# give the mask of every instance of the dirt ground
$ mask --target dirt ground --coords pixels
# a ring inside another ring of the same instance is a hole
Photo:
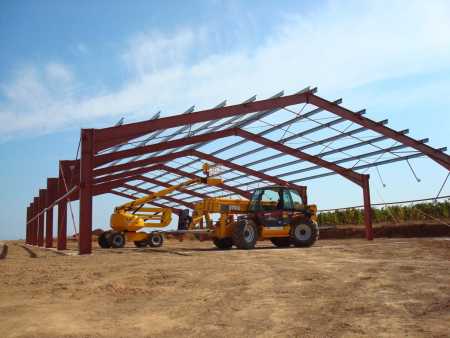
[[[213,249],[210,242],[185,241],[181,243],[174,240],[167,241],[162,249],[96,249],[90,256],[62,255],[52,251],[24,246],[22,242],[9,242],[9,256],[0,262],[0,336],[5,337],[173,337],[179,336],[202,337],[405,337],[450,337],[450,238],[428,238],[424,239],[376,239],[373,243],[358,239],[320,241],[313,247],[305,249],[277,249],[265,242],[253,251],[221,251]]]

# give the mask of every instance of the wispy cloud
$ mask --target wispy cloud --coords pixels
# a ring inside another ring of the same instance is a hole
[[[218,54],[210,53],[196,54],[199,45],[205,50],[212,35],[207,28],[186,28],[170,35],[159,32],[140,33],[128,41],[117,55],[129,71],[129,78],[120,89],[96,93],[88,97],[78,95],[74,89],[84,83],[62,63],[50,63],[43,68],[27,67],[18,72],[11,82],[2,84],[1,88],[5,99],[0,104],[0,134],[4,138],[31,132],[56,130],[76,123],[93,121],[100,117],[129,113],[136,118],[148,117],[148,113],[158,110],[175,113],[192,104],[199,103],[207,107],[226,97],[238,101],[257,93],[267,96],[280,89],[296,90],[306,85],[316,85],[328,92],[336,92],[388,79],[450,70],[450,3],[446,1],[419,2],[331,2],[319,10],[303,15],[288,14],[275,30],[268,32],[262,44]]]

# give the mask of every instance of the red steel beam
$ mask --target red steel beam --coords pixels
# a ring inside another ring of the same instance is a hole
[[[309,92],[315,91],[313,90],[286,96],[256,101],[252,102],[205,110],[188,114],[184,114],[167,117],[154,120],[127,124],[121,126],[105,128],[96,130],[96,137],[95,152],[111,147],[156,130],[162,129],[166,129],[183,125],[187,125],[239,115],[289,106],[305,102]]]
[[[29,221],[31,218],[31,205],[27,207],[26,212],[26,244],[31,244],[31,239],[30,241],[31,235],[31,230],[30,232],[31,226],[31,225],[29,222]]]
[[[39,210],[39,199],[38,197],[34,197],[33,204],[33,213],[32,218],[34,218],[35,219],[31,222],[32,226],[32,245],[37,245],[38,243],[38,219],[33,217],[35,217],[38,214]]]
[[[97,184],[109,182],[111,182],[115,180],[119,180],[144,174],[151,171],[157,170],[161,169],[159,164],[156,165],[147,167],[140,168],[135,170],[131,170],[129,171],[116,174],[114,174],[94,179],[94,183]]]
[[[58,178],[48,178],[47,183],[46,205],[47,209],[46,214],[46,220],[45,243],[45,247],[49,248],[53,247],[53,207],[49,208],[50,205],[56,200],[57,196],[57,190]]]
[[[390,138],[415,149],[424,154],[445,168],[450,171],[450,156],[441,151],[429,146],[406,135],[398,132],[390,128],[349,110],[311,93],[308,93],[308,102],[318,107],[326,110],[346,119]]]
[[[146,154],[152,152],[160,151],[198,143],[210,141],[230,136],[236,135],[237,127],[224,130],[178,139],[161,143],[158,143],[129,149],[121,151],[118,151],[101,155],[97,155],[94,160],[95,166],[99,166],[116,160],[127,158],[133,156]]]
[[[171,184],[164,182],[151,178],[144,176],[138,176],[137,178],[142,181],[164,187],[171,187]],[[208,197],[208,195],[200,193],[197,192],[186,188],[179,188],[178,191],[198,197],[203,199]]]
[[[81,134],[81,149],[80,172],[79,208],[79,254],[90,254],[92,249],[92,201],[93,195],[92,191],[93,171],[94,145],[94,129],[82,129]]]
[[[293,188],[299,191],[306,205],[307,201],[306,188],[305,186],[299,186],[273,176],[262,173],[257,171],[234,163],[230,161],[224,160],[214,156],[192,149],[192,155],[202,159],[216,163],[221,164],[227,167],[258,178],[280,185]]]
[[[44,246],[44,225],[45,215],[41,212],[45,209],[46,205],[46,190],[44,189],[40,189],[39,192],[39,196],[38,203],[39,207],[38,208],[38,212],[41,213],[38,217],[38,246]]]
[[[238,131],[238,135],[244,138],[279,151],[284,154],[287,154],[312,163],[331,170],[341,175],[355,183],[361,186],[363,181],[362,175],[355,172],[350,169],[345,168],[340,166],[336,164],[325,160],[316,156],[311,155],[301,151],[294,148],[289,147],[281,143],[273,141],[269,139],[259,136],[249,132],[239,129]]]
[[[137,180],[141,177],[140,175],[137,175],[133,176],[128,176],[122,179],[118,179],[99,184],[93,185],[93,192],[94,196],[99,195],[110,192],[111,189],[114,189],[120,187],[121,185],[130,181]]]
[[[168,196],[161,196],[163,197],[158,197],[158,198],[167,200],[178,204],[183,205],[189,208],[193,209],[194,206],[193,203],[188,202],[178,199]],[[153,192],[136,186],[125,184],[124,184],[121,186],[127,189],[136,191],[147,195],[152,193]]]
[[[58,204],[58,220],[57,243],[57,250],[67,250],[67,199],[61,199]],[[58,197],[64,196],[67,192],[61,176],[61,174],[58,180]]]
[[[175,174],[193,179],[194,178],[200,178],[197,175],[183,171],[179,169],[170,167],[165,165],[160,165],[161,169],[171,173]],[[225,190],[227,190],[233,192],[246,198],[249,199],[251,194],[249,192],[221,183],[223,184],[216,185],[219,187]]]
[[[145,159],[107,167],[94,170],[94,175],[95,177],[112,173],[119,171],[127,170],[131,169],[161,162],[166,162],[175,159],[187,156],[190,154],[190,150],[183,151],[175,152],[169,154],[158,156],[153,157]]]
[[[136,199],[134,196],[121,192],[112,190],[108,193],[116,194],[115,195],[119,196],[133,200]],[[152,202],[151,204],[157,207],[165,208],[169,208],[170,209],[177,214],[179,214],[182,210],[177,208],[169,207],[166,206],[162,204],[160,204],[156,202]]]

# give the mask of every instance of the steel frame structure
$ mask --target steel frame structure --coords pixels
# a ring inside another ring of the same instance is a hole
[[[308,87],[292,95],[285,95],[281,92],[267,99],[257,101],[255,95],[239,104],[227,106],[225,101],[210,109],[195,111],[193,106],[181,114],[162,118],[159,112],[146,121],[124,124],[122,118],[115,126],[101,129],[82,129],[80,138],[81,148],[81,159],[59,161],[59,177],[47,178],[47,184],[26,208],[26,244],[53,247],[53,207],[58,206],[57,250],[65,250],[67,246],[67,205],[70,201],[79,200],[79,254],[91,254],[92,212],[92,201],[94,196],[109,193],[126,198],[134,199],[140,194],[146,194],[181,178],[196,178],[200,168],[194,166],[200,161],[212,162],[227,168],[223,173],[228,175],[223,184],[212,189],[203,185],[181,190],[164,197],[162,202],[152,202],[155,206],[172,208],[173,212],[178,214],[184,207],[191,208],[198,199],[222,193],[222,196],[237,195],[248,198],[250,190],[241,188],[258,182],[289,186],[299,189],[306,203],[306,187],[297,184],[308,180],[337,174],[362,187],[364,206],[364,219],[367,239],[372,241],[373,237],[369,181],[369,175],[357,171],[423,156],[427,156],[450,172],[450,156],[445,154],[446,148],[437,149],[427,145],[428,139],[416,140],[408,136],[408,130],[396,131],[386,126],[387,120],[376,122],[364,116],[365,110],[354,112],[341,106],[342,99],[330,101],[316,95],[317,89]],[[315,123],[314,127],[292,131],[293,126],[305,121]],[[337,148],[330,147],[335,142],[350,139],[359,141]],[[338,134],[315,139],[308,137],[324,131],[332,131]],[[263,122],[269,127],[258,133],[249,131],[259,122]],[[320,169],[328,171],[309,176],[297,177],[292,176]],[[307,139],[307,143],[297,148],[288,144],[299,139]],[[376,148],[356,155],[348,153],[368,146]],[[295,116],[284,121],[277,117],[288,111]],[[392,140],[397,143],[389,147],[377,145],[385,140]],[[325,123],[319,122],[316,116],[324,113],[329,114]],[[378,134],[365,139],[358,135],[367,131]],[[404,148],[411,149],[406,157],[396,152]],[[325,159],[336,154],[345,154],[344,159]],[[345,122],[351,122],[343,131],[335,127]],[[275,172],[294,165],[295,170]],[[391,159],[380,160],[386,154],[394,155]],[[309,163],[313,166],[300,168],[301,163]],[[298,112],[288,108],[302,105]],[[242,162],[243,157],[253,157],[250,161]],[[243,183],[233,184],[241,179],[248,179]],[[232,157],[224,154],[233,149]],[[348,168],[342,164],[355,162]],[[314,108],[303,113],[306,106]],[[323,147],[318,153],[313,151],[318,147]],[[272,123],[263,120],[272,117]],[[214,150],[214,144],[223,146]],[[348,130],[353,124],[359,127]],[[367,161],[376,156],[376,161]],[[180,163],[183,158],[189,162]],[[286,161],[279,159],[287,156]],[[230,177],[236,172],[241,173]]]

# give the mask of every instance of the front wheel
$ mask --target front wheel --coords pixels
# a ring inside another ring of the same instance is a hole
[[[292,235],[293,244],[297,247],[308,247],[313,245],[318,238],[319,232],[318,225],[313,222],[304,223],[298,224],[293,227],[291,237]]]
[[[157,233],[151,233],[148,240],[148,243],[150,247],[161,247],[163,243],[163,238],[161,234]]]
[[[111,236],[110,234],[110,238],[111,246],[114,248],[120,248],[124,247],[125,243],[125,237],[122,233],[118,232],[112,232]]]
[[[249,220],[241,220],[235,224],[232,237],[233,243],[238,249],[252,249],[255,247],[258,235],[256,226],[253,221]]]
[[[98,238],[98,243],[100,247],[105,249],[107,248],[111,248],[111,246],[110,235],[111,231],[104,231]]]

